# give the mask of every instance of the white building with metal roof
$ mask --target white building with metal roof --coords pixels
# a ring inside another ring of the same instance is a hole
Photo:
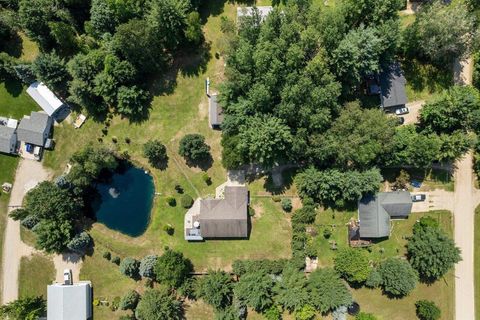
[[[92,310],[92,287],[90,281],[81,281],[76,283],[70,284],[56,283],[48,286],[47,291],[47,320],[91,320],[93,315]]]
[[[28,87],[27,92],[35,101],[48,115],[53,117],[61,110],[67,105],[60,100],[44,83],[40,82],[34,82]]]

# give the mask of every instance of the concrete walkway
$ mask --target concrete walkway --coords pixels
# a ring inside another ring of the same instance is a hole
[[[20,236],[20,223],[8,217],[5,231],[3,248],[2,267],[2,303],[4,304],[12,301],[18,299],[18,278],[21,258],[32,254],[34,249],[23,243]],[[13,206],[20,206],[26,193],[37,185],[41,181],[47,180],[48,176],[47,172],[43,167],[40,162],[21,159],[17,168],[15,180],[11,193],[8,213],[14,210]]]

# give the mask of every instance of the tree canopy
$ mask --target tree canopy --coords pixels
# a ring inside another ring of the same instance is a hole
[[[368,256],[365,251],[348,247],[350,248],[341,249],[337,254],[334,259],[334,268],[344,279],[350,283],[360,284],[366,281],[371,272],[371,268],[369,264]]]
[[[201,278],[197,283],[197,295],[203,299],[206,302],[218,310],[224,309],[228,307],[232,302],[233,288],[233,283],[231,278],[228,274],[223,271],[216,271],[210,270],[206,276]]]
[[[260,271],[248,273],[242,276],[234,289],[234,293],[237,298],[242,301],[248,306],[253,308],[258,312],[262,312],[272,305],[273,302],[272,297],[272,288],[274,284],[272,277],[269,275]]]
[[[332,311],[341,306],[348,306],[353,302],[351,294],[346,285],[340,278],[338,274],[333,269],[327,268],[322,269],[318,269],[312,272],[308,280],[309,296],[310,303],[319,311],[323,313]]]
[[[183,317],[183,312],[181,302],[175,299],[175,296],[170,293],[165,287],[160,289],[151,289],[146,291],[141,298],[135,310],[135,317],[139,320],[162,320],[166,319],[175,320],[181,320]]]
[[[417,284],[418,278],[418,274],[407,261],[396,258],[388,258],[379,265],[378,271],[382,279],[382,289],[388,294],[396,297],[400,297],[408,295],[413,290]]]
[[[156,263],[155,270],[156,280],[161,283],[171,287],[176,288],[180,287],[181,285],[189,275],[189,273],[194,269],[189,259],[185,258],[181,252],[170,250],[172,249],[167,248],[163,254],[158,258]]]

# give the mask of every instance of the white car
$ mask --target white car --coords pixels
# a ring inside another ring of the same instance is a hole
[[[406,107],[402,107],[404,108],[399,108],[395,110],[395,114],[398,115],[402,115],[407,114],[409,113],[409,109]]]
[[[64,278],[64,284],[67,285],[72,285],[73,283],[72,277],[72,273],[71,269],[64,269],[64,274],[63,272]]]

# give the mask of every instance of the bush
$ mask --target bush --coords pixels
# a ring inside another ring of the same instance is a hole
[[[370,273],[365,283],[366,286],[370,288],[377,288],[381,286],[382,282],[382,278],[379,272],[375,269],[373,269]]]
[[[301,308],[295,311],[295,320],[311,320],[315,318],[316,313],[315,308],[309,305],[306,305]]]
[[[111,253],[109,251],[105,251],[102,256],[103,256],[103,258],[110,261],[111,259]]]
[[[83,231],[75,236],[67,245],[67,248],[72,251],[78,253],[84,253],[87,248],[91,246],[92,240],[90,236],[87,232]]]
[[[203,173],[202,175],[202,179],[207,185],[211,185],[212,183],[211,178],[207,173]]]
[[[334,268],[347,282],[356,284],[360,284],[366,281],[368,277],[371,272],[371,268],[369,264],[369,260],[366,252],[361,249],[346,247],[348,248],[341,249],[337,254],[334,259]]]
[[[120,303],[121,298],[117,296],[113,299],[111,306],[110,304],[110,308],[113,312],[114,311],[118,310]]]
[[[168,248],[166,248],[165,252],[157,260],[155,267],[156,280],[160,283],[164,284],[171,287],[176,288],[180,287],[193,269],[193,266],[189,259],[185,258],[181,252],[174,251]]]
[[[377,320],[377,319],[374,315],[370,313],[360,312],[355,318],[355,320]]]
[[[291,199],[287,198],[285,198],[281,200],[281,204],[282,208],[285,212],[291,212],[292,208],[292,203]]]
[[[163,230],[169,235],[173,235],[174,233],[174,228],[171,224],[167,224],[163,226]]]
[[[144,144],[143,149],[143,153],[145,158],[147,158],[150,164],[155,167],[159,167],[163,165],[168,161],[168,157],[166,148],[160,141],[156,140],[149,140]]]
[[[40,221],[37,216],[32,215],[30,215],[28,216],[22,220],[21,221],[21,225],[26,228],[30,230],[32,230]]]
[[[120,265],[121,261],[120,257],[117,256],[113,258],[112,261],[114,264],[119,265]]]
[[[181,198],[181,203],[182,207],[187,209],[192,207],[194,201],[192,197],[190,195],[186,194],[183,194]]]
[[[144,287],[145,286],[147,288],[153,288],[154,282],[154,280],[149,278],[148,277],[145,281]]]
[[[378,269],[378,271],[382,279],[382,289],[388,294],[395,297],[400,297],[408,295],[416,286],[418,278],[418,274],[407,261],[396,258],[389,258],[381,263]]]
[[[131,278],[137,278],[139,275],[139,268],[140,262],[137,260],[133,258],[129,257],[126,257],[120,264],[120,272],[125,275]]]
[[[416,309],[416,313],[419,319],[422,320],[436,320],[440,318],[441,314],[441,310],[436,306],[434,302],[426,300],[420,300],[415,303]]]
[[[192,161],[194,162],[203,160],[207,159],[210,155],[210,147],[205,143],[205,139],[202,135],[196,134],[187,134],[180,140],[178,153],[188,161]]]
[[[281,200],[282,199],[278,196],[272,196],[272,200],[275,202],[280,202]]]
[[[92,301],[93,306],[99,306],[100,304],[100,303],[99,299],[93,299],[93,303]]]
[[[437,220],[431,216],[423,216],[414,224],[413,229],[413,233],[415,234],[420,232],[425,231],[430,228],[431,229],[437,229],[439,228],[439,224]]]
[[[168,205],[172,207],[176,206],[176,199],[174,197],[170,196],[166,198],[166,201]]]
[[[139,270],[139,274],[143,277],[145,277],[153,279],[155,278],[155,270],[154,272],[155,267],[158,257],[157,255],[147,255],[141,260]]]
[[[329,229],[327,228],[323,230],[323,236],[325,239],[329,239],[331,237],[332,233],[333,232]]]
[[[295,224],[299,224],[297,223],[304,224],[310,224],[314,222],[315,221],[316,213],[315,208],[312,206],[304,206],[304,207],[295,211],[292,216],[292,223]]]
[[[251,217],[255,216],[255,210],[252,208],[254,207],[248,206],[248,215]]]
[[[184,190],[182,186],[178,184],[175,185],[175,190],[178,192],[176,193],[183,194]]]
[[[125,310],[134,310],[136,307],[140,299],[140,295],[135,290],[131,290],[124,295],[119,304],[120,309]]]
[[[278,306],[274,305],[273,305],[265,311],[264,316],[266,320],[281,320],[282,318],[282,314],[281,310]]]

